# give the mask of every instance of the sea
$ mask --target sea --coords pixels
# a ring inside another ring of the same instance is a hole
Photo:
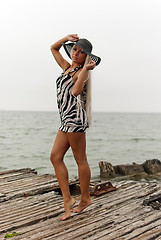
[[[87,140],[87,156],[91,171],[92,179],[96,179],[100,176],[99,161],[107,161],[113,165],[124,164],[131,164],[134,162],[140,164],[150,159],[157,159],[161,160],[161,113],[126,113],[104,112],[93,112],[93,118],[92,125],[88,130],[86,134]],[[60,123],[58,112],[16,111],[0,111],[0,172],[8,170],[26,168],[31,168],[36,170],[40,174],[55,174],[54,169],[50,161],[50,154]],[[78,176],[77,169],[77,165],[73,157],[72,151],[69,149],[65,156],[64,160],[68,169],[70,178],[74,178]]]

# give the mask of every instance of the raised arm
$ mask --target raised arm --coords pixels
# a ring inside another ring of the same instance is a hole
[[[96,64],[92,59],[88,64],[84,65],[82,70],[79,75],[78,78],[74,84],[73,88],[72,89],[72,94],[75,96],[77,96],[82,93],[84,85],[87,83],[88,79],[88,72],[89,70],[93,70],[96,66]]]
[[[59,51],[62,46],[62,43],[64,43],[68,41],[72,41],[73,42],[78,40],[80,38],[76,35],[78,34],[70,34],[72,35],[67,35],[67,36],[59,40],[52,45],[51,46],[51,51],[56,61],[62,69],[64,69],[68,67],[69,65],[68,61],[65,60]]]

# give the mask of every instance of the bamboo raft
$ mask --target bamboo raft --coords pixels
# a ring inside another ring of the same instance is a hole
[[[98,196],[92,196],[93,204],[79,214],[72,213],[71,218],[61,222],[60,217],[63,213],[63,199],[59,192],[59,187],[55,177],[51,175],[37,175],[36,171],[32,169],[22,169],[3,172],[0,173],[0,239],[6,239],[7,234],[17,234],[11,239],[36,240],[52,240],[56,239],[61,240],[66,240],[70,239],[75,240],[83,239],[94,240],[102,239],[107,240],[144,240],[161,239],[161,190],[157,181],[148,182],[144,180],[140,181],[125,180],[119,181],[113,180],[112,184],[116,187],[116,191],[109,192]],[[78,189],[80,183],[76,180],[70,180],[71,191]],[[149,203],[155,201],[158,206],[157,210]],[[81,194],[75,193],[76,200],[79,200]],[[92,187],[99,182],[91,182]]]

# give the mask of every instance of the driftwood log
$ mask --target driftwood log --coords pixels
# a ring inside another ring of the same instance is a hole
[[[161,161],[157,159],[151,159],[153,160],[148,160],[146,161],[142,164],[135,164],[137,163],[129,164],[125,164],[113,166],[111,163],[101,161],[100,163],[99,161],[100,172],[100,176],[104,178],[113,178],[117,176],[123,176],[132,175],[141,174],[144,176],[146,176],[150,174],[156,174],[161,172]]]

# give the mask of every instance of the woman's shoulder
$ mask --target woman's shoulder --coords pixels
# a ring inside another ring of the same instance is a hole
[[[64,72],[65,72],[72,66],[70,64],[66,64],[68,65],[64,66],[63,71]]]
[[[71,66],[70,63],[67,62],[62,68],[64,73],[68,68],[72,67]]]

